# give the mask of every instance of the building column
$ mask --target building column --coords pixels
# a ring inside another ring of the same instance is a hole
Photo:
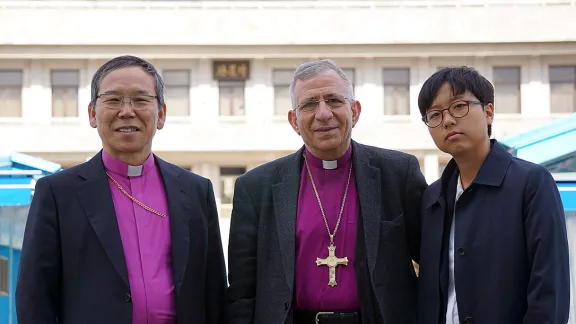
[[[417,62],[417,69],[410,69],[410,95],[409,93],[410,101],[410,115],[411,119],[418,121],[422,119],[418,105],[418,99],[419,93],[425,81],[431,76],[433,72],[430,66],[430,59],[427,57],[420,57]]]
[[[47,124],[51,122],[52,116],[51,89],[49,72],[44,71],[42,61],[40,60],[31,60],[30,63],[29,74],[25,77],[23,90],[22,91],[22,117],[25,121],[29,121],[35,123],[42,123]]]
[[[547,81],[544,81],[544,69],[542,66],[542,61],[540,56],[531,56],[529,59],[529,64],[521,67],[521,115],[534,117],[541,116],[546,116],[550,114],[550,98],[549,93],[546,88]]]
[[[377,69],[374,58],[365,58],[357,69],[356,77],[355,98],[369,98],[370,105],[370,109],[363,109],[360,119],[360,125],[369,125],[373,123],[378,123],[382,118],[384,114],[384,98],[381,78],[382,74],[381,69]],[[362,103],[361,99],[358,100]]]
[[[429,184],[439,179],[439,159],[437,154],[426,154],[424,158],[424,174],[425,178],[428,183]]]

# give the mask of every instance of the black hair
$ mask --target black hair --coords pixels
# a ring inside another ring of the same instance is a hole
[[[141,67],[146,72],[153,76],[155,81],[155,89],[158,103],[160,109],[164,104],[164,83],[160,75],[154,66],[150,63],[138,57],[126,55],[114,58],[108,61],[97,70],[92,79],[91,86],[91,102],[93,106],[95,106],[98,95],[100,84],[102,80],[106,75],[115,70],[121,68],[133,66]]]
[[[454,96],[461,95],[468,91],[473,95],[481,102],[483,106],[494,103],[494,86],[474,68],[465,66],[459,67],[446,67],[436,72],[426,80],[421,89],[418,98],[418,104],[421,115],[424,116],[426,112],[430,107],[435,99],[440,89],[445,83],[449,84]],[[488,125],[488,135],[491,136],[492,130],[491,125]]]

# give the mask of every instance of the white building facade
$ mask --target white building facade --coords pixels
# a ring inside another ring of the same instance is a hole
[[[344,69],[354,84],[355,97],[362,103],[362,114],[352,137],[361,143],[409,152],[419,158],[423,172],[430,182],[436,179],[449,158],[436,149],[421,118],[417,104],[418,93],[424,81],[440,67],[462,65],[473,66],[495,84],[496,92],[493,138],[500,138],[532,128],[576,111],[576,0],[472,1],[465,0],[407,1],[128,1],[8,1],[0,0],[0,149],[36,155],[68,167],[83,162],[95,154],[101,146],[96,130],[89,127],[87,110],[92,76],[98,67],[112,57],[129,54],[150,60],[161,72],[166,82],[167,126],[157,133],[153,149],[160,157],[212,179],[223,218],[229,217],[235,177],[254,167],[297,150],[303,143],[287,123],[287,112],[290,108],[288,88],[292,71],[302,62],[331,57]]]

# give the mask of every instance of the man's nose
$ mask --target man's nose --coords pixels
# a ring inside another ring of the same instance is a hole
[[[315,112],[316,119],[323,120],[330,119],[333,115],[331,108],[323,101],[319,101],[317,109],[316,107],[316,114]]]
[[[443,121],[444,127],[452,126],[456,124],[456,119],[450,114],[448,110],[442,112],[443,116]]]

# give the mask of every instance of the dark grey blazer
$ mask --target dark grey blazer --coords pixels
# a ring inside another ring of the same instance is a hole
[[[417,279],[411,260],[419,260],[420,234],[420,222],[419,208],[422,195],[427,186],[415,157],[404,153],[359,144],[353,141],[353,161],[359,200],[359,221],[355,265],[364,324],[380,323],[398,324],[415,322],[417,291]],[[303,152],[303,146],[298,152],[258,167],[238,178],[235,185],[229,244],[229,287],[227,291],[227,322],[234,324],[276,324],[293,323],[293,304],[296,214]]]

